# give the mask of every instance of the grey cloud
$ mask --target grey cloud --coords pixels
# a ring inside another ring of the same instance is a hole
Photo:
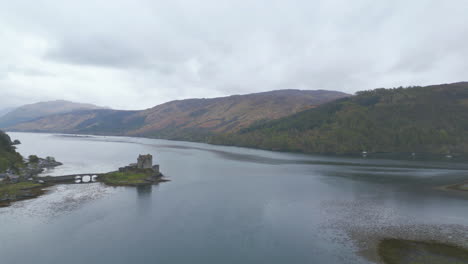
[[[206,97],[289,88],[312,89],[331,89],[349,92],[380,87],[462,81],[467,78],[464,70],[468,67],[467,24],[465,12],[468,8],[468,2],[463,0],[445,1],[428,0],[404,1],[341,0],[321,1],[295,0],[288,1],[270,0],[239,1],[217,0],[132,1],[128,0],[104,1],[32,1],[3,1],[0,13],[0,31],[10,32],[5,43],[0,43],[0,47],[11,44],[11,53],[5,55],[15,67],[55,73],[53,76],[37,76],[27,79],[7,78],[5,67],[0,67],[0,90],[15,87],[24,99],[33,86],[41,87],[44,99],[53,97],[59,92],[63,99],[77,100],[126,108],[145,108],[168,100],[192,97]],[[108,99],[106,90],[113,90],[116,96]],[[38,44],[25,45],[25,40],[34,39]],[[19,43],[20,49],[12,48]]]
[[[50,49],[45,56],[48,59],[56,60],[63,63],[80,64],[93,66],[116,67],[120,68],[133,67],[145,67],[148,63],[145,57],[135,49],[121,45],[119,41],[114,40],[111,38],[107,38],[100,36],[90,36],[84,40],[82,39],[74,39],[62,41],[59,46]]]

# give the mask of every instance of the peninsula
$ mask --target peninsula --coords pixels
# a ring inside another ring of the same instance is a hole
[[[45,188],[58,184],[77,184],[99,182],[111,186],[134,186],[158,184],[160,182],[168,181],[159,170],[159,165],[153,165],[153,157],[151,154],[143,155],[139,155],[137,162],[108,173],[98,173],[78,174],[58,176],[38,176],[47,168],[53,168],[63,164],[56,161],[54,157],[40,158],[34,155],[30,155],[27,159],[23,159],[20,154],[16,152],[14,144],[6,134],[0,131],[6,147],[4,151],[9,155],[3,154],[9,159],[5,159],[5,163],[9,163],[5,168],[4,173],[0,173],[0,207],[9,206],[12,202],[35,198],[47,192]]]

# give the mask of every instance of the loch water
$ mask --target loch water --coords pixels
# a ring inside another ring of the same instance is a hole
[[[379,239],[385,237],[403,237],[442,240],[468,246],[468,198],[465,194],[443,191],[436,187],[468,180],[468,164],[445,161],[388,160],[367,158],[349,158],[285,153],[184,142],[139,138],[23,133],[9,133],[12,138],[22,141],[17,150],[23,155],[53,156],[65,165],[44,172],[43,175],[58,175],[107,172],[136,161],[138,154],[153,154],[154,162],[161,165],[161,171],[172,181],[153,186],[135,187],[109,187],[100,183],[59,185],[50,187],[48,193],[36,199],[17,202],[6,208],[0,208],[0,264],[98,263],[103,264],[140,263],[226,263],[371,263],[363,252]]]

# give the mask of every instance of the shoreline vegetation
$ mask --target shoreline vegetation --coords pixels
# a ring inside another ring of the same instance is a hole
[[[18,140],[12,141],[8,135],[2,131],[0,131],[0,207],[5,207],[11,205],[12,202],[34,198],[46,193],[45,187],[46,188],[50,186],[36,177],[47,168],[51,168],[62,165],[62,163],[58,162],[52,157],[48,157],[44,159],[38,157],[34,155],[30,155],[26,160],[16,151],[16,146],[22,143]]]

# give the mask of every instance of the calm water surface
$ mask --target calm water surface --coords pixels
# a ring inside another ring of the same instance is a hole
[[[80,136],[22,133],[10,133],[11,137],[22,142],[17,149],[24,155],[53,156],[65,165],[43,173],[47,175],[107,172],[136,161],[138,154],[152,154],[164,174],[173,181],[159,185],[141,188],[121,187],[107,187],[99,183],[62,185],[51,187],[49,193],[37,199],[19,202],[8,208],[0,208],[0,264],[98,263],[370,263],[359,253],[366,244],[369,248],[375,239],[388,236],[430,239],[434,238],[468,246],[468,196],[436,190],[435,186],[453,183],[468,179],[468,164],[440,162],[425,162],[335,158],[282,153],[193,143],[137,138]]]

